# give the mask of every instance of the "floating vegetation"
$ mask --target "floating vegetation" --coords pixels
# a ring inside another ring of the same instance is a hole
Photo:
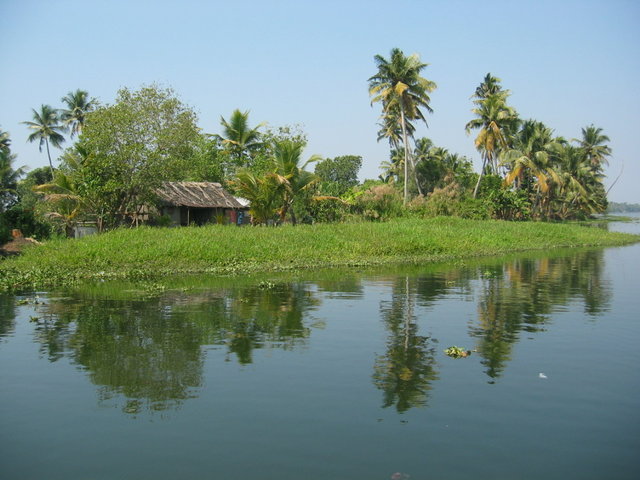
[[[471,350],[467,350],[456,346],[452,346],[444,350],[445,354],[453,358],[464,358],[469,356],[472,352]]]

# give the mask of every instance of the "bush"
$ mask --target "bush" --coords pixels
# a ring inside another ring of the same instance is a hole
[[[2,239],[2,234],[3,228],[7,230],[10,240],[12,229],[20,229],[25,237],[32,237],[40,240],[49,238],[53,232],[52,225],[35,213],[33,209],[23,208],[20,204],[11,208],[5,212],[0,220],[0,225],[4,225],[0,229],[0,239]]]
[[[388,184],[373,185],[356,197],[356,205],[362,212],[365,218],[369,220],[387,220],[391,218],[400,217],[405,214],[405,210],[401,194],[392,186]]]
[[[488,197],[490,203],[493,211],[493,217],[497,219],[508,220],[527,220],[531,218],[531,205],[526,192],[519,190],[513,190],[502,188],[491,193]]]

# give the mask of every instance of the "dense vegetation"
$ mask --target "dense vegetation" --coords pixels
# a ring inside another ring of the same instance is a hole
[[[637,236],[608,232],[601,229],[564,224],[517,223],[500,221],[479,221],[441,217],[433,219],[399,219],[382,223],[368,222],[318,225],[284,226],[280,228],[240,228],[216,225],[176,229],[143,227],[132,229],[123,228],[73,241],[62,239],[49,241],[44,246],[30,248],[20,257],[0,262],[0,289],[32,288],[75,283],[81,280],[120,278],[145,278],[171,274],[205,272],[225,274],[308,268],[322,266],[344,266],[398,263],[415,263],[487,255],[503,254],[517,251],[593,245],[612,245],[638,241]]]
[[[499,79],[488,73],[470,97],[473,116],[461,129],[476,133],[475,144],[482,159],[481,172],[474,172],[472,161],[417,135],[419,121],[425,124],[436,83],[421,76],[427,66],[416,54],[408,56],[394,48],[388,58],[375,55],[375,71],[368,81],[372,104],[382,106],[378,140],[387,140],[391,151],[378,179],[358,183],[358,172],[364,159],[350,154],[334,158],[304,157],[306,135],[295,126],[271,127],[264,123],[251,126],[248,111],[235,110],[228,118],[220,117],[221,133],[207,134],[198,129],[195,109],[182,103],[171,89],[150,85],[135,91],[121,88],[113,104],[102,105],[81,89],[62,97],[63,109],[42,105],[25,124],[31,132],[27,139],[46,151],[49,166],[26,173],[23,168],[14,168],[8,133],[1,131],[0,168],[0,242],[8,239],[10,228],[20,228],[27,235],[43,239],[54,233],[68,236],[79,221],[94,221],[102,232],[121,226],[137,226],[142,222],[162,224],[154,209],[157,188],[164,181],[215,181],[250,201],[253,224],[316,223],[415,217],[456,216],[475,219],[538,220],[583,219],[606,210],[607,200],[603,184],[604,168],[611,153],[603,130],[592,125],[582,128],[580,139],[569,140],[555,135],[551,128],[536,120],[520,118],[508,101],[510,92],[502,87]],[[51,151],[64,145],[70,142],[54,166]]]

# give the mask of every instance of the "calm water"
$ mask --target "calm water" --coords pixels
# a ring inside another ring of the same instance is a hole
[[[556,252],[501,259],[381,271],[308,272],[299,277],[273,276],[250,279],[175,279],[172,284],[96,285],[77,290],[0,297],[0,479],[200,479],[204,478],[317,479],[636,479],[640,471],[640,244],[620,248]],[[474,350],[469,358],[451,359],[442,350],[454,345]],[[639,223],[614,227],[640,233]]]

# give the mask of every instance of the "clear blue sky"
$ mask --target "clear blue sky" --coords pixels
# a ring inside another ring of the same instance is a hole
[[[428,118],[429,128],[421,126],[416,135],[429,137],[438,145],[473,158],[477,170],[480,159],[463,127],[472,117],[470,96],[488,71],[502,79],[504,87],[513,91],[510,101],[523,118],[536,118],[567,138],[579,137],[581,128],[593,123],[610,137],[613,154],[608,171],[608,186],[624,166],[624,175],[611,191],[610,200],[640,203],[640,166],[636,158],[640,104],[640,2],[634,0],[530,1],[304,1],[109,1],[0,0],[0,44],[3,54],[0,82],[0,126],[11,133],[12,149],[18,156],[15,165],[42,166],[48,161],[35,144],[25,143],[29,131],[19,122],[31,119],[31,109],[47,103],[60,108],[60,98],[73,89],[84,89],[104,103],[111,103],[122,85],[134,89],[153,82],[173,87],[183,101],[198,111],[200,128],[209,133],[218,133],[220,115],[227,117],[236,108],[251,110],[250,123],[268,122],[272,126],[300,124],[310,139],[306,153],[329,157],[352,154],[363,156],[362,178],[375,178],[388,154],[387,143],[376,143],[379,106],[370,107],[366,80],[375,73],[374,54],[388,55],[393,46],[419,55],[429,65],[423,75],[439,84],[432,96],[433,115]]]

